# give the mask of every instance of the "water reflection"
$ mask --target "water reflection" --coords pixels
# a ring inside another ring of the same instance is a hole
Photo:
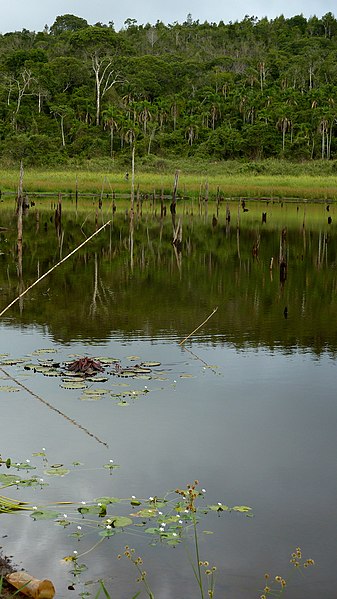
[[[104,495],[125,496],[159,494],[198,478],[207,490],[209,502],[252,505],[255,516],[252,520],[234,514],[211,517],[202,524],[202,530],[213,530],[215,535],[201,535],[202,558],[218,565],[218,595],[246,599],[260,595],[265,571],[287,577],[290,552],[300,544],[306,556],[316,559],[317,568],[303,579],[295,578],[288,585],[296,599],[314,599],[333,596],[335,563],[335,533],[331,523],[336,517],[335,428],[337,409],[335,400],[336,304],[336,237],[333,223],[327,223],[325,206],[265,204],[230,203],[192,215],[190,205],[176,214],[181,223],[182,245],[177,257],[171,216],[144,210],[134,215],[131,263],[129,217],[118,206],[111,225],[24,297],[22,311],[18,304],[7,312],[0,328],[3,353],[26,357],[38,348],[53,348],[62,361],[75,354],[117,356],[124,362],[134,354],[145,360],[158,359],[165,367],[165,380],[138,381],[148,386],[150,393],[122,408],[107,397],[99,401],[81,401],[77,392],[61,390],[58,379],[32,375],[14,365],[11,370],[26,386],[110,445],[106,448],[23,391],[11,395],[0,391],[3,420],[1,453],[22,460],[46,446],[50,462],[68,464],[76,460],[85,464],[68,477],[55,480],[41,494],[27,488],[27,498],[34,501],[85,500]],[[138,590],[130,564],[115,559],[124,542],[135,546],[144,559],[156,597],[197,597],[195,583],[183,548],[150,547],[142,534],[120,542],[113,539],[88,557],[89,573],[83,579],[107,578],[114,596],[134,596]],[[93,216],[62,207],[62,224],[55,228],[54,206],[48,211],[37,204],[24,219],[22,270],[26,287],[91,234],[111,213],[94,212]],[[4,549],[33,574],[54,579],[60,596],[69,597],[67,586],[71,581],[60,559],[77,548],[76,541],[60,528],[17,515],[3,518]],[[16,233],[11,212],[1,212],[1,262],[0,279],[2,308],[16,296],[20,287],[17,268]],[[197,327],[217,305],[219,309],[183,349],[177,343]],[[111,458],[122,466],[111,477],[100,467]],[[95,531],[80,543],[81,551],[88,549],[96,538]]]

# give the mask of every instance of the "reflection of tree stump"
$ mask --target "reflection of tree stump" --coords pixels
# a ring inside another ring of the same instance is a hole
[[[332,222],[332,218],[330,215],[328,218],[328,224],[331,224]]]
[[[264,212],[262,214],[262,223],[266,223],[267,221],[267,214],[268,213]]]
[[[252,250],[252,254],[254,258],[258,257],[259,251],[260,241],[260,237],[259,235],[256,241],[253,246]]]
[[[287,264],[285,260],[283,259],[280,263],[280,282],[285,282],[287,277]]]

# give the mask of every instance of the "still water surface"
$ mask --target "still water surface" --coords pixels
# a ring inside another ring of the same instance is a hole
[[[267,206],[267,227],[261,226],[261,205],[240,216],[240,236],[236,224],[221,226],[221,212],[216,227],[205,219],[183,214],[184,229],[182,253],[176,254],[170,240],[172,225],[162,228],[140,219],[135,230],[135,261],[131,270],[129,237],[124,218],[96,244],[68,262],[28,294],[21,306],[17,305],[2,318],[0,353],[35,361],[34,350],[53,349],[55,360],[63,362],[75,355],[118,357],[123,365],[132,365],[131,357],[162,362],[157,378],[130,381],[111,376],[104,385],[111,390],[130,389],[150,391],[121,406],[107,394],[100,401],[81,401],[82,391],[61,389],[59,379],[32,373],[19,364],[2,368],[91,433],[93,437],[22,389],[15,393],[0,392],[2,411],[1,456],[43,465],[31,455],[45,447],[49,464],[59,463],[71,468],[71,474],[60,478],[41,475],[50,485],[41,489],[7,489],[2,493],[38,504],[59,501],[87,501],[100,496],[131,497],[158,496],[199,478],[207,502],[252,506],[253,519],[237,513],[208,514],[199,527],[215,534],[200,534],[200,557],[217,566],[216,597],[246,599],[260,596],[265,572],[289,579],[289,595],[297,599],[334,598],[336,585],[337,405],[336,398],[336,231],[327,227],[325,205],[311,207]],[[53,579],[59,597],[79,596],[80,592],[94,593],[94,587],[84,584],[103,577],[114,598],[132,597],[139,588],[129,561],[116,559],[126,543],[142,555],[154,595],[163,599],[197,597],[198,591],[184,547],[150,546],[145,534],[113,536],[83,559],[89,568],[69,591],[73,580],[62,558],[77,549],[82,554],[97,541],[96,530],[79,541],[69,535],[77,526],[64,529],[48,521],[34,522],[27,514],[2,515],[2,548],[14,561],[38,577]],[[28,240],[23,262],[23,279],[26,286],[55,262],[60,249],[53,253],[54,228],[44,229],[42,211],[38,232]],[[2,306],[15,296],[18,288],[15,252],[9,229],[2,237]],[[317,565],[303,576],[291,575],[290,554],[298,545]],[[64,216],[63,255],[78,244],[74,215],[71,227]],[[205,319],[217,305],[219,310],[182,348],[178,343]],[[281,249],[287,259],[287,276],[280,281],[279,263]],[[111,460],[121,466],[110,474],[102,466]],[[28,214],[26,228],[36,228],[36,215]],[[75,460],[84,466],[71,467]]]

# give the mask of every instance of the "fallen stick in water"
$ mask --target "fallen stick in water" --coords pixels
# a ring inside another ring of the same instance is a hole
[[[81,244],[73,250],[66,256],[51,268],[28,287],[21,293],[6,307],[0,312],[0,317],[11,307],[25,295],[29,291],[43,279],[64,262],[80,249],[87,243],[96,235],[108,225],[112,222],[110,220],[102,226],[90,236]]]
[[[195,329],[186,337],[179,343],[180,346],[184,344],[186,340],[190,338],[192,336],[208,321],[215,313],[218,309],[218,307],[216,307],[208,317]]]

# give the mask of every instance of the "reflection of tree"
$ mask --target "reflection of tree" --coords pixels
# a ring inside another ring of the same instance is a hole
[[[103,231],[31,291],[22,313],[14,305],[10,313],[14,323],[47,324],[50,334],[63,341],[70,341],[76,337],[105,339],[114,334],[133,337],[145,329],[152,338],[167,332],[180,338],[202,320],[205,313],[219,304],[219,310],[205,331],[209,341],[213,334],[225,343],[229,341],[239,347],[245,344],[274,346],[276,339],[282,347],[304,346],[320,353],[323,346],[337,352],[337,335],[331,326],[337,307],[337,239],[327,224],[325,206],[306,207],[305,243],[302,225],[302,211],[298,214],[295,206],[287,206],[287,233],[281,239],[286,215],[279,206],[272,205],[273,219],[269,218],[269,206],[263,205],[268,214],[267,223],[261,224],[261,206],[244,213],[239,209],[239,226],[226,230],[226,204],[220,203],[217,226],[213,228],[211,222],[205,225],[197,216],[184,215],[182,206],[177,202],[177,219],[183,227],[182,250],[184,257],[184,271],[182,277],[179,266],[181,257],[172,243],[172,224],[169,211],[167,215],[149,216],[144,205],[143,214],[135,216],[133,232],[133,272],[130,261],[130,220],[121,209],[116,212],[113,228]],[[49,223],[52,212],[39,212],[40,227],[36,231],[36,214],[33,207],[25,218],[24,252],[21,260],[27,286],[36,279],[36,264],[38,260],[40,273],[45,272],[54,265],[59,251],[54,229]],[[4,304],[12,298],[17,281],[16,230],[11,226],[13,215],[11,211],[3,214],[2,225],[6,227],[8,249],[2,257],[3,267],[0,271],[0,285]],[[83,241],[83,233],[73,214],[67,212],[64,201],[62,216],[64,256]],[[281,294],[279,277],[268,277],[271,256],[286,258],[289,266],[286,283]],[[78,221],[87,237],[94,229],[95,214],[82,215]],[[284,329],[283,310],[285,305],[289,307],[288,332]],[[252,248],[259,237],[259,261],[253,259]],[[320,225],[311,225],[313,211],[321,216]],[[235,214],[237,203],[230,203],[231,213]],[[249,227],[247,219],[251,219],[255,226]]]

